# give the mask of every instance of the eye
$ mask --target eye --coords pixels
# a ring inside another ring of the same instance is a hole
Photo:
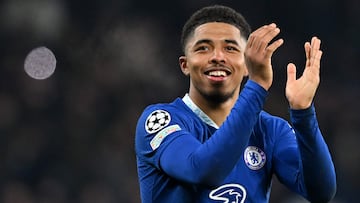
[[[239,49],[237,47],[233,46],[227,46],[226,45],[225,50],[230,51],[239,51]]]
[[[209,49],[209,47],[204,45],[200,46],[199,46],[194,50],[197,51],[208,51]]]

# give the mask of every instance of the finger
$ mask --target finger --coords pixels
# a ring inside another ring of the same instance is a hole
[[[250,34],[247,45],[249,46],[247,47],[253,47],[254,45],[255,38],[256,39],[258,38],[258,36],[262,36],[263,34],[261,33],[265,32],[266,28],[270,25],[265,25],[261,27],[256,30]]]
[[[305,54],[306,56],[306,63],[305,67],[311,66],[310,65],[310,61],[311,57],[310,54],[311,50],[311,46],[309,42],[306,42],[304,45]]]
[[[270,41],[280,32],[280,29],[275,26],[277,25],[273,23],[268,25],[263,26],[250,35],[250,43],[249,45],[255,50],[264,49]]]
[[[267,58],[271,58],[274,52],[283,44],[284,40],[283,39],[279,39],[269,45],[266,49],[265,57]]]
[[[320,62],[322,54],[322,50],[321,52],[320,47],[321,42],[318,38],[314,37],[312,39],[310,54],[310,62],[309,66],[313,67],[314,66],[316,68],[320,68]]]
[[[319,50],[320,48],[321,40],[320,39],[316,37],[312,37],[311,44],[313,46],[311,46],[313,50]]]
[[[254,35],[261,38],[263,36],[268,32],[271,30],[275,29],[277,27],[275,23],[270,23],[272,24],[265,25],[260,28],[254,32]]]
[[[295,64],[291,63],[290,62],[287,66],[287,86],[290,83],[294,82],[296,79],[296,68]]]
[[[320,50],[320,43],[321,43],[320,39],[319,39],[316,37],[312,37],[311,41],[311,45],[310,56],[311,58],[315,57],[315,54],[316,56],[318,50]]]
[[[258,49],[260,50],[264,50],[268,47],[270,42],[280,33],[280,29],[276,27],[275,28],[269,29],[270,30],[261,37],[261,41],[260,41]]]
[[[313,59],[312,65],[311,67],[315,69],[318,69],[319,71],[320,67],[320,63],[323,52],[320,50],[319,49]]]

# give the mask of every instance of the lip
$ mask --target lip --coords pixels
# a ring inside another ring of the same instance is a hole
[[[215,82],[220,82],[224,81],[229,77],[225,76],[227,77],[222,77],[208,76],[207,74],[207,78],[212,81]]]
[[[220,82],[226,80],[232,73],[230,69],[226,67],[210,67],[205,70],[204,73],[208,79],[209,79],[216,82]]]

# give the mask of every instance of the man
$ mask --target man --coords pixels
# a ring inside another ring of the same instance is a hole
[[[321,55],[320,40],[314,36],[310,42],[305,42],[306,66],[301,77],[296,80],[296,66],[290,62],[287,71],[286,96],[289,102],[292,127],[283,119],[270,115],[262,110],[269,89],[273,81],[273,72],[271,62],[272,55],[283,43],[282,39],[273,40],[281,31],[274,23],[262,27],[250,34],[250,27],[244,18],[231,8],[217,5],[203,8],[193,14],[183,27],[182,42],[184,55],[178,59],[183,73],[190,78],[189,92],[182,98],[178,98],[171,103],[151,105],[145,109],[138,121],[135,142],[142,203],[207,202],[232,202],[236,203],[251,202],[261,203],[269,201],[272,177],[274,173],[281,182],[291,190],[301,195],[312,202],[329,202],[333,197],[336,190],[335,172],[331,157],[318,126],[313,103],[313,99],[319,83],[319,72]],[[243,88],[240,87],[244,76],[249,77]]]

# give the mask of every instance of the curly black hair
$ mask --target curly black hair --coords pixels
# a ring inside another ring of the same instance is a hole
[[[240,13],[229,7],[221,5],[213,5],[211,6],[204,7],[198,10],[188,19],[184,25],[182,30],[181,41],[181,45],[183,52],[185,52],[185,48],[187,41],[197,27],[203,24],[210,22],[221,22],[233,25],[239,29],[242,37],[246,39],[249,37],[251,30],[250,26],[244,17]]]

